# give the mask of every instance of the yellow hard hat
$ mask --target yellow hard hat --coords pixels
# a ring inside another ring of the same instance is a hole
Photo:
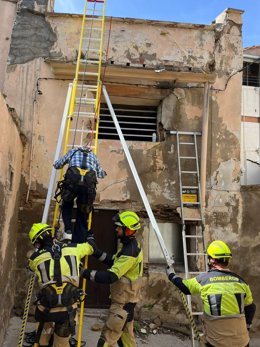
[[[34,223],[29,232],[29,236],[30,240],[32,243],[33,244],[36,242],[43,240],[46,237],[53,237],[54,235],[54,230],[50,225],[42,223]]]
[[[231,250],[230,249],[226,243],[220,240],[215,240],[208,246],[207,251],[207,255],[214,259],[229,258],[229,260],[232,256]]]
[[[125,227],[131,230],[137,230],[141,228],[140,220],[138,215],[135,212],[131,211],[123,211],[125,212],[117,213],[113,218],[113,220],[116,225],[123,227]]]

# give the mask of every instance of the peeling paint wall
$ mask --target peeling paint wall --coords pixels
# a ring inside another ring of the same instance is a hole
[[[17,237],[17,224],[19,205],[19,190],[21,175],[21,166],[23,151],[23,144],[16,124],[12,116],[8,111],[3,95],[0,93],[1,134],[0,141],[0,231],[0,242],[1,246],[0,255],[0,290],[2,299],[0,303],[2,321],[0,329],[0,346],[2,344],[6,328],[7,328],[11,310],[14,301],[16,270],[16,261],[17,249],[16,245]]]

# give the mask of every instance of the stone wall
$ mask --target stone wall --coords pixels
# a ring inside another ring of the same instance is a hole
[[[2,344],[6,328],[7,328],[11,309],[13,305],[16,286],[16,268],[18,224],[18,219],[20,190],[21,170],[24,143],[25,137],[19,133],[15,113],[7,108],[4,97],[0,93],[1,134],[0,141],[0,229],[0,242],[1,246],[0,257],[0,288],[1,296],[0,305],[2,320],[0,331],[0,345]]]

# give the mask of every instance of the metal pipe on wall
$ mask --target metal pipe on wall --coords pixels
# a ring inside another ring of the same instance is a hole
[[[209,111],[209,93],[210,89],[209,86],[209,82],[205,82],[204,87],[204,98],[203,109],[202,130],[201,155],[200,175],[201,181],[201,202],[202,214],[204,217],[204,213],[206,202],[206,179],[207,161],[207,157],[208,137],[208,133]]]

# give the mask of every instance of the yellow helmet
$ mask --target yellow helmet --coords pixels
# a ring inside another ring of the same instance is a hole
[[[131,230],[137,230],[141,228],[140,220],[138,215],[135,212],[131,211],[123,211],[125,212],[117,213],[113,218],[113,220],[116,225],[123,227],[125,227]]]
[[[30,240],[32,243],[33,244],[42,240],[47,237],[54,237],[54,230],[50,225],[42,223],[34,223],[29,232],[29,236]]]
[[[208,246],[207,251],[207,255],[214,259],[228,258],[229,260],[232,256],[232,254],[230,249],[226,243],[220,240],[215,240]]]

